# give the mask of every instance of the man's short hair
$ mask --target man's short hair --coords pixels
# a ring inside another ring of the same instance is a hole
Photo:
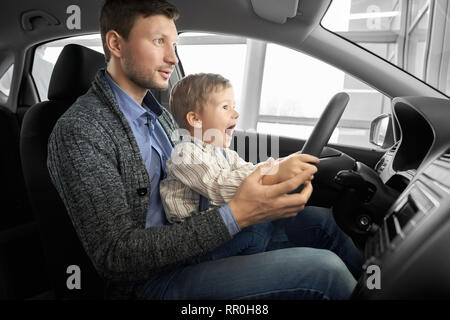
[[[127,40],[130,32],[136,20],[140,17],[144,17],[144,18],[155,15],[163,15],[171,19],[176,20],[179,16],[179,10],[172,4],[163,0],[106,0],[101,10],[100,21],[100,29],[103,47],[106,61],[109,62],[111,56],[106,41],[106,34],[111,30],[115,30],[122,37]]]
[[[199,113],[203,112],[203,107],[208,100],[210,93],[219,89],[224,89],[232,87],[230,81],[219,74],[207,73],[199,73],[195,74],[189,75],[177,82],[172,89],[170,97],[169,107],[172,114],[180,127],[185,129],[189,129],[189,125],[186,118],[187,113],[191,111]]]

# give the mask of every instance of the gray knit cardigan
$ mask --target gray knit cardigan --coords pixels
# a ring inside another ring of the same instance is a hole
[[[129,124],[121,111],[105,78],[104,70],[100,70],[97,74],[88,92],[77,100],[58,121],[49,139],[48,152],[48,167],[51,178],[66,208],[83,246],[99,274],[116,291],[129,292],[135,283],[149,278],[163,271],[167,271],[191,259],[215,248],[231,238],[230,234],[219,213],[217,208],[210,208],[206,214],[196,213],[185,222],[161,227],[144,228],[149,202],[149,194],[142,196],[138,190],[146,189],[150,191],[150,180],[138,146]],[[158,119],[170,139],[177,126],[171,114],[164,107]]]

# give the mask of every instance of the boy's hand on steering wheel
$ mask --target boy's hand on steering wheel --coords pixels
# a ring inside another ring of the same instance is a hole
[[[313,156],[305,154],[294,153],[287,157],[278,160],[271,164],[270,168],[264,172],[264,176],[262,179],[262,184],[267,185],[276,184],[290,179],[306,170],[311,170],[312,174],[310,180],[313,178],[313,174],[317,172],[317,168],[311,163],[318,163],[319,159]]]

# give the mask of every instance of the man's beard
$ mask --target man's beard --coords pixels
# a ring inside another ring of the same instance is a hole
[[[124,64],[125,68],[124,72],[128,79],[136,85],[142,88],[149,89],[154,88],[161,89],[165,89],[166,87],[167,86],[162,86],[155,81],[149,76],[145,74],[143,70],[139,70],[132,61],[132,59],[130,59],[126,58],[125,60],[124,58]]]

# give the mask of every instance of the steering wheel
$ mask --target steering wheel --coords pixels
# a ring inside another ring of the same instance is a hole
[[[340,92],[332,98],[326,107],[308,139],[299,153],[304,154],[309,154],[319,158],[323,149],[328,142],[342,115],[349,101],[349,95],[344,92]],[[298,193],[302,191],[305,185],[301,184],[296,190],[290,193]]]
[[[318,201],[314,199],[314,193],[310,199],[310,205],[333,206],[333,215],[338,225],[357,243],[362,244],[367,235],[373,222],[379,225],[388,209],[398,197],[399,193],[382,182],[376,171],[364,164],[355,160],[343,153],[338,152],[339,156],[325,157],[316,165],[319,169],[314,180],[319,183],[321,196]],[[342,92],[335,95],[328,104],[300,153],[313,155],[319,157],[337,125],[349,101],[349,97],[347,93]],[[299,192],[304,188],[302,184],[295,192]],[[326,205],[322,202],[326,199]]]
[[[328,142],[342,115],[349,101],[349,95],[343,91],[335,95],[330,101],[323,112],[313,131],[300,152],[303,154],[308,154],[319,157],[323,149]]]

